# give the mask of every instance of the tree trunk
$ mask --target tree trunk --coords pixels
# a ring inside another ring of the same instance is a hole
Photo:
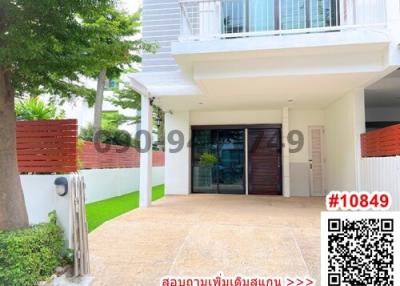
[[[20,180],[17,161],[16,142],[16,119],[14,107],[14,91],[11,85],[10,73],[0,66],[0,150],[0,229],[16,229],[28,226],[28,219],[25,202]]]
[[[100,137],[96,137],[97,132],[101,129],[101,121],[102,111],[104,92],[106,76],[106,69],[104,69],[100,71],[97,82],[97,86],[95,102],[94,116],[93,127],[93,141],[94,141]]]

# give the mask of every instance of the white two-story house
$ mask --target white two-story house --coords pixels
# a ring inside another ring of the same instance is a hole
[[[360,135],[366,131],[366,90],[380,80],[392,76],[400,65],[400,0],[143,0],[143,38],[160,44],[157,53],[144,55],[142,72],[130,76],[130,83],[142,96],[142,128],[151,130],[151,103],[161,106],[166,113],[166,139],[165,184],[167,194],[211,193],[298,196],[322,196],[331,190],[361,190],[360,162],[361,158]],[[149,204],[151,180],[151,151],[142,154],[141,177],[142,207]],[[372,92],[376,98],[370,102],[380,102],[379,96]]]

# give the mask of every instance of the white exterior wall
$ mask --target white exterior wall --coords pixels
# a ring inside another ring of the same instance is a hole
[[[400,211],[400,157],[399,156],[395,157],[367,158],[362,158],[361,163],[361,190],[366,191],[370,193],[375,192],[380,192],[384,191],[390,193],[392,198],[392,205],[391,210]]]
[[[80,172],[84,177],[86,185],[86,203],[90,203],[122,195],[139,190],[139,168],[122,168],[120,169],[101,169],[81,170]],[[152,185],[154,186],[164,184],[164,167],[152,167]]]
[[[361,149],[360,142],[360,135],[365,132],[364,96],[363,91],[357,90],[344,96],[327,107],[326,112],[326,136],[327,150],[326,181],[327,191],[335,190],[344,191],[344,190],[351,191],[360,190],[359,176],[360,172]]]
[[[364,98],[362,90],[357,90],[344,96],[330,105],[324,110],[289,109],[289,130],[300,130],[304,137],[304,146],[300,152],[290,154],[290,196],[310,196],[309,165],[309,140],[308,127],[313,126],[323,126],[325,130],[325,192],[332,190],[360,190],[360,162],[361,158],[360,149],[360,134],[365,132]],[[190,139],[190,125],[259,124],[282,124],[282,110],[260,110],[234,111],[200,111],[180,113],[172,116],[175,120],[166,120],[166,131],[175,129],[182,130],[179,126],[183,126],[185,137],[185,142]],[[187,147],[181,154],[166,154],[166,172],[170,174],[166,179],[166,186],[167,194],[190,194],[190,151]]]
[[[310,178],[309,160],[310,156],[309,151],[309,132],[308,128],[311,126],[325,126],[325,114],[324,110],[304,110],[300,109],[298,110],[289,110],[289,130],[298,130],[304,135],[304,146],[300,152],[294,153],[290,153],[290,183],[292,187],[291,190],[291,196],[310,196]]]
[[[51,211],[56,210],[58,222],[63,229],[65,238],[68,239],[70,232],[70,193],[62,197],[56,194],[54,182],[57,177],[65,177],[69,180],[69,175],[20,175],[30,225],[33,224],[43,223],[48,221],[48,215]],[[103,169],[83,170],[79,173],[84,176],[86,187],[86,203],[89,203],[121,195],[139,190],[139,168],[125,168],[123,169]],[[153,167],[152,171],[153,179],[153,186],[164,184],[164,167]]]
[[[190,121],[189,111],[185,111],[183,112],[176,112],[172,114],[165,114],[165,133],[167,137],[172,130],[177,130],[181,131],[184,137],[184,144],[183,149],[176,153],[170,152],[170,149],[174,149],[177,147],[170,144],[168,138],[165,141],[165,191],[167,195],[187,195],[190,191],[190,148],[188,147],[188,143],[191,138]],[[179,138],[175,137],[176,141]]]
[[[166,135],[170,131],[175,129],[183,131],[186,143],[191,138],[190,131],[191,126],[196,125],[210,125],[261,124],[282,124],[282,109],[274,109],[270,110],[243,110],[221,111],[204,111],[178,112],[171,115],[166,113]],[[289,130],[299,130],[303,133],[305,142],[303,147],[300,152],[290,154],[290,167],[289,171],[290,177],[289,183],[291,196],[310,196],[308,152],[308,126],[325,126],[325,110],[289,110]],[[172,154],[168,152],[169,146],[166,139],[166,158],[165,162],[166,172],[165,186],[167,194],[189,194],[191,190],[190,177],[190,170],[191,160],[189,147],[176,154]]]
[[[289,108],[285,106],[282,110],[282,121],[281,136],[282,136],[281,140],[282,164],[282,195],[285,197],[291,197],[290,176],[290,148],[289,144],[288,135],[290,131],[289,126],[290,119],[289,118]]]
[[[247,110],[211,111],[195,111],[190,113],[190,125],[219,125],[242,124],[282,124],[282,109],[274,109],[272,110]]]
[[[56,209],[57,213],[57,218],[60,224],[65,230],[69,224],[69,202],[70,198],[69,194],[63,197],[57,195],[55,191],[55,187],[54,183],[55,179],[62,176],[67,178],[69,180],[69,175],[20,175],[22,187],[24,193],[26,206],[28,214],[29,222],[31,224],[43,223],[48,221],[48,213]]]
[[[301,109],[299,110],[289,110],[289,119],[290,117],[289,124],[290,130],[298,130],[302,132],[304,136],[304,148],[299,152],[290,154],[290,159],[292,163],[303,163],[308,162],[309,158],[309,153],[308,146],[309,140],[308,127],[313,126],[325,126],[325,114],[324,110],[313,110]]]
[[[48,214],[55,210],[57,215],[57,222],[62,228],[64,232],[65,245],[69,246],[69,239],[71,236],[71,229],[72,231],[70,211],[71,210],[70,201],[70,193],[62,197],[56,194],[54,182],[56,178],[61,176],[65,177],[69,180],[69,175],[20,175],[21,182],[25,200],[26,209],[28,214],[29,224],[35,224],[48,222]]]

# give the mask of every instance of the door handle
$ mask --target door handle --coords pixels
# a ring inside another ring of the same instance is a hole
[[[313,165],[312,160],[309,160],[309,167],[312,171],[313,168]]]

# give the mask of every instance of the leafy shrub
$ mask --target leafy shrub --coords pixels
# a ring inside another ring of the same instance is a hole
[[[37,97],[30,97],[26,99],[18,101],[15,105],[15,109],[16,115],[18,119],[27,120],[43,120],[60,119],[64,119],[64,112],[57,112],[57,107],[51,103],[47,104],[45,103]]]
[[[202,153],[200,157],[200,165],[203,166],[212,166],[217,164],[218,163],[218,159],[217,158],[214,154],[206,152],[204,153]]]
[[[9,285],[28,286],[37,285],[38,282],[45,280],[54,273],[56,267],[61,266],[64,260],[62,255],[64,242],[63,239],[63,231],[56,223],[55,213],[49,214],[49,223],[35,225],[25,229],[12,231],[0,231],[0,285]]]
[[[134,146],[134,140],[133,140],[128,132],[114,128],[105,128],[107,129],[102,129],[100,137],[100,142],[103,143],[124,146],[129,146],[127,147]],[[81,128],[79,138],[86,141],[92,141],[93,137],[93,126],[89,124],[86,128]]]

